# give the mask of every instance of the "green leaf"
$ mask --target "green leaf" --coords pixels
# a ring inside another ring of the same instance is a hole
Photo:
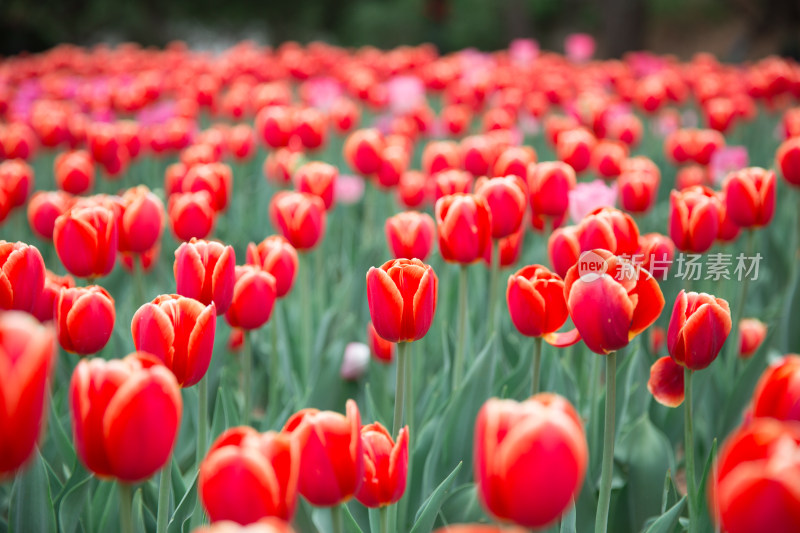
[[[560,533],[576,533],[576,507],[574,501],[570,505],[569,510],[561,519]]]
[[[16,480],[12,489],[9,526],[9,531],[23,533],[30,532],[45,533],[57,531],[55,515],[46,468],[38,448],[26,469]]]
[[[78,528],[81,514],[86,504],[89,500],[92,476],[77,462],[72,474],[61,492],[55,500],[54,505],[58,518],[59,530],[63,533],[74,533]]]
[[[665,513],[660,516],[646,531],[646,533],[670,533],[674,532],[679,523],[679,519],[687,502],[686,497],[684,497]]]
[[[701,482],[698,488],[698,506],[701,512],[698,518],[699,526],[698,531],[713,531],[713,524],[710,511],[707,506],[707,489],[709,481],[709,477],[712,473],[713,466],[717,453],[717,440],[714,439],[707,459],[705,465]]]
[[[341,505],[344,531],[347,533],[363,533],[363,531],[358,524],[352,514],[347,504]]]
[[[308,503],[303,499],[299,499],[296,512],[294,519],[294,524],[297,530],[304,533],[319,533],[318,529],[314,523],[312,517],[312,509]]]
[[[411,530],[411,533],[427,533],[432,530],[437,515],[448,492],[449,487],[451,486],[463,464],[460,462],[450,474],[436,489],[427,499],[419,510],[416,517],[414,525]]]
[[[132,502],[133,524],[135,533],[146,533],[144,521],[143,502],[143,493],[141,487],[135,491]]]
[[[176,507],[168,525],[168,533],[182,533],[185,524],[189,521],[196,506],[198,474],[195,474],[186,492]]]
[[[482,508],[479,502],[475,483],[467,483],[459,486],[452,490],[442,506],[441,513],[443,520],[447,523],[458,523],[462,522],[479,523],[486,523],[491,521]]]

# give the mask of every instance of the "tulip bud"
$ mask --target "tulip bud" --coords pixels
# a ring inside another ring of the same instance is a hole
[[[376,331],[372,322],[370,320],[367,325],[367,341],[371,353],[376,360],[383,363],[391,363],[394,358],[396,350],[396,343],[383,339]]]
[[[365,506],[371,508],[381,507],[393,504],[400,500],[405,492],[408,468],[409,442],[408,427],[401,428],[396,443],[384,426],[377,422],[361,427],[361,433],[364,455],[364,480],[356,494],[356,499]]]
[[[269,208],[270,218],[273,225],[297,250],[302,251],[313,249],[320,241],[324,235],[326,224],[325,204],[318,196],[297,192],[283,191],[273,195]]]
[[[89,153],[83,150],[62,153],[56,157],[54,164],[54,176],[56,185],[58,188],[71,194],[83,194],[91,191],[94,185],[95,173],[94,165]]]
[[[526,336],[537,337],[546,336],[558,330],[566,321],[569,315],[564,295],[564,282],[559,276],[549,271],[546,267],[539,265],[530,265],[521,269],[509,277],[506,294],[507,303],[512,322],[519,332]]]
[[[676,248],[682,251],[697,253],[703,253],[710,249],[717,237],[719,226],[719,202],[713,191],[705,187],[693,187],[679,192],[673,190],[670,196],[669,235],[675,244]]]
[[[233,180],[231,168],[223,163],[216,162],[212,163],[199,164],[189,167],[181,183],[182,193],[196,193],[202,191],[208,192],[211,198],[211,207],[217,212],[222,212],[227,208],[232,192]]]
[[[341,134],[345,133],[356,127],[360,119],[360,111],[357,105],[351,100],[345,98],[341,98],[334,103],[329,112],[329,117],[336,131]]]
[[[257,267],[247,265],[235,267],[236,279],[231,303],[226,313],[226,319],[231,326],[248,330],[257,329],[264,325],[269,319],[277,297],[276,288],[276,280],[271,274]]]
[[[681,191],[696,186],[705,186],[710,185],[711,181],[708,170],[707,168],[699,165],[687,165],[678,170],[675,180],[675,189]]]
[[[579,233],[577,226],[567,226],[569,227],[559,228],[553,231],[548,240],[548,254],[550,262],[554,270],[559,276],[564,277],[570,268],[577,263],[581,250],[580,243],[578,239]]]
[[[245,161],[251,159],[256,151],[254,130],[247,124],[237,124],[229,130],[227,142],[227,149],[238,161]]]
[[[493,517],[529,528],[543,528],[558,519],[578,496],[586,473],[588,458],[588,448],[583,427],[576,411],[565,398],[552,394],[538,394],[521,403],[510,400],[489,399],[479,411],[475,426],[474,449],[474,463],[475,479],[481,504]],[[560,481],[552,484],[554,476]]]
[[[57,254],[62,263],[69,272],[78,277],[101,277],[110,273],[115,265],[118,240],[118,233],[116,217],[113,211],[101,205],[81,206],[76,206],[57,218],[54,225],[53,238]]]
[[[249,243],[246,260],[247,264],[254,265],[271,274],[276,280],[277,297],[281,298],[287,295],[293,286],[298,267],[298,257],[295,249],[284,237],[277,235],[267,237],[260,244]]]
[[[577,128],[562,132],[558,137],[558,143],[556,147],[556,152],[558,159],[568,164],[578,173],[582,172],[590,166],[592,152],[597,142],[596,138],[589,131],[584,128]]]
[[[176,441],[182,413],[182,401],[179,388],[174,376],[150,354],[136,352],[124,358],[107,361],[99,358],[79,361],[72,376],[69,392],[75,447],[78,456],[87,469],[102,478],[113,478],[126,483],[138,482],[150,477],[169,461]]]
[[[620,175],[624,162],[628,155],[627,146],[619,141],[600,140],[594,147],[591,154],[591,165],[600,176],[606,179],[612,179]]]
[[[752,400],[752,414],[755,419],[766,417],[786,421],[800,421],[800,356],[791,353],[773,364],[763,373],[756,386]]]
[[[277,148],[288,146],[290,137],[293,129],[293,112],[288,106],[278,105],[271,105],[260,110],[256,116],[255,125],[255,129],[260,135],[262,140],[268,147]]]
[[[660,404],[673,408],[677,407],[683,403],[685,394],[684,369],[669,356],[665,356],[660,358],[651,366],[649,379],[647,385],[648,390]]]
[[[442,257],[447,261],[465,264],[474,262],[481,258],[485,249],[490,244],[492,225],[491,213],[485,200],[479,196],[458,193],[440,198],[437,202],[435,208],[439,247]]]
[[[563,217],[567,211],[569,203],[568,192],[575,187],[576,181],[575,172],[571,166],[559,161],[560,162],[544,162],[529,166],[527,184],[530,197],[530,205],[535,216],[543,216],[557,219]]]
[[[55,316],[55,305],[62,288],[75,288],[75,280],[69,275],[59,276],[46,269],[45,274],[43,289],[31,313],[42,323],[53,320]]]
[[[429,201],[431,189],[428,179],[422,172],[410,170],[403,173],[400,177],[398,188],[398,195],[401,203],[408,208],[417,208]]]
[[[212,356],[216,322],[216,309],[213,302],[207,306],[196,300],[178,295],[160,295],[150,303],[145,303],[134,314],[131,325],[131,332],[136,349],[147,352],[157,357],[172,371],[181,387],[189,387],[200,381],[206,373]]]
[[[326,210],[328,210],[333,206],[334,200],[334,189],[336,181],[338,177],[338,169],[332,165],[321,162],[311,162],[305,164],[298,169],[294,177],[296,186],[298,192],[311,194],[317,196],[323,200]]]
[[[470,173],[474,177],[488,175],[493,167],[498,155],[495,145],[486,135],[476,135],[463,138],[460,146],[463,156],[463,169]]]
[[[122,197],[122,213],[119,220],[119,251],[128,252],[143,253],[153,248],[158,242],[161,236],[164,224],[164,206],[160,199],[145,186],[140,185],[125,192]]]
[[[619,255],[634,255],[639,249],[639,231],[637,225],[630,215],[612,207],[605,207],[594,210],[582,220],[578,227],[580,247],[583,252],[595,248],[603,249]]]
[[[56,219],[67,211],[71,206],[73,201],[70,195],[61,191],[37,191],[31,198],[28,204],[27,211],[28,222],[31,228],[36,235],[46,240],[52,240],[54,229]],[[2,191],[0,191],[0,221],[3,217],[2,200]]]
[[[491,217],[491,235],[493,239],[504,238],[518,231],[527,207],[525,184],[520,177],[509,175],[505,177],[489,179],[485,178],[479,179],[475,188],[475,195],[484,199],[490,211]]]
[[[660,170],[649,160],[645,163],[623,164],[623,169],[617,180],[622,208],[633,213],[646,213],[655,205],[660,182]]]
[[[294,113],[293,120],[294,124],[293,135],[299,139],[303,147],[312,150],[318,149],[325,144],[327,136],[327,120],[325,115],[321,110],[311,107],[307,107],[299,110]]]
[[[401,177],[405,172],[408,166],[409,161],[409,157],[405,148],[398,146],[387,146],[381,155],[381,164],[376,176],[378,186],[385,188],[390,188],[399,184]]]
[[[214,303],[218,314],[223,314],[228,308],[232,299],[236,280],[235,271],[235,254],[232,246],[227,246],[218,242],[193,239],[189,242],[181,244],[175,252],[173,271],[176,282],[176,292],[180,295],[195,299],[206,305]]]
[[[725,300],[703,293],[681,291],[676,299],[668,330],[667,342],[670,355],[678,364],[692,370],[700,370],[709,366],[718,355],[730,332],[732,325],[729,305]]]
[[[739,329],[740,341],[739,356],[742,358],[749,358],[758,350],[765,339],[767,334],[767,325],[757,319],[751,318],[744,318],[739,323]]]
[[[528,167],[537,162],[537,156],[533,148],[526,146],[511,146],[500,152],[500,153],[493,167],[493,174],[496,176],[514,175],[520,177],[523,181],[528,179]]]
[[[0,309],[25,311],[32,312],[36,306],[44,287],[45,279],[45,268],[44,261],[38,249],[21,242],[12,243],[0,239]]]
[[[453,141],[433,141],[426,145],[422,155],[422,171],[430,175],[443,171],[462,168],[462,160],[459,145]]]
[[[385,221],[385,233],[390,250],[395,258],[405,258],[410,259],[414,258],[424,261],[430,253],[435,229],[433,219],[429,214],[413,211],[408,211],[392,216]]]
[[[724,184],[725,206],[728,217],[738,226],[744,228],[755,228],[767,225],[772,219],[774,215],[776,198],[776,178],[774,172],[755,167],[751,167],[731,173],[726,179]]]
[[[338,413],[310,408],[301,410],[290,417],[283,429],[283,433],[296,434],[302,443],[301,462],[298,485],[300,493],[314,506],[333,506],[346,502],[357,492],[363,481],[364,463],[360,416],[358,408],[354,400],[347,400],[346,417]]]
[[[3,430],[0,434],[0,478],[15,471],[24,465],[34,452],[46,419],[49,383],[54,366],[56,351],[52,328],[41,326],[29,315],[19,312],[0,312],[0,396],[3,402]]]
[[[382,134],[376,129],[359,129],[349,135],[344,146],[344,157],[350,167],[355,172],[367,177],[377,172],[380,167],[382,159],[381,157],[385,144]]]
[[[26,163],[20,159],[10,159],[0,163],[0,189],[4,189],[9,199],[11,208],[24,206],[34,187],[34,170]]]
[[[271,431],[260,434],[250,427],[241,426],[229,429],[222,433],[212,445],[200,466],[199,481],[199,495],[211,521],[231,521],[242,525],[253,524],[269,517],[290,521],[294,515],[297,501],[298,479],[301,465],[302,439],[305,435],[293,435]]]
[[[374,327],[379,336],[391,342],[401,342],[417,340],[425,336],[429,329],[436,309],[438,289],[438,279],[430,266],[417,259],[397,259],[386,262],[379,268],[371,267],[367,274],[367,294],[370,313]]]
[[[675,253],[675,244],[667,237],[657,233],[651,233],[639,236],[639,254],[641,258],[641,267],[653,276],[657,278],[664,279],[672,265]]]
[[[434,200],[437,201],[442,197],[460,193],[465,194],[469,194],[472,188],[473,180],[472,176],[467,171],[451,170],[436,173],[433,177],[434,183]]]
[[[781,144],[776,153],[776,161],[783,177],[791,186],[800,186],[800,136],[788,139]]]
[[[56,322],[59,343],[64,350],[81,355],[91,354],[99,351],[106,345],[112,334],[116,318],[115,303],[110,294],[102,287],[95,285],[86,287],[62,288],[59,293],[55,305],[54,317]]]

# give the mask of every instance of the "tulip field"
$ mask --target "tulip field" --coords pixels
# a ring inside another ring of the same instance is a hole
[[[0,59],[0,533],[520,533],[524,531],[620,533],[800,532],[800,354],[800,156],[800,64],[777,57],[731,65],[704,53],[685,60],[644,52],[595,61],[591,36],[570,35],[564,54],[542,51],[533,40],[516,40],[504,51],[439,53],[431,46],[347,49],[319,43],[264,48],[246,41],[214,55],[175,42],[160,50],[131,44],[86,48],[71,46]]]

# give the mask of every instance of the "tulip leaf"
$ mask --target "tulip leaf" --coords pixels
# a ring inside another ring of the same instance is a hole
[[[9,532],[14,533],[22,533],[34,531],[38,533],[45,533],[57,531],[55,514],[51,499],[51,494],[47,471],[42,457],[37,448],[24,472],[18,475],[12,489],[10,509]]]
[[[134,533],[146,533],[144,521],[143,502],[143,490],[140,488],[135,491],[132,502],[132,516],[134,529]]]
[[[49,421],[51,430],[49,432],[54,438],[56,446],[64,464],[74,464],[76,456],[72,441],[61,420],[58,412],[66,412],[67,408],[61,409],[57,407],[64,407],[63,405],[57,406],[55,398],[50,403],[50,414]]]
[[[59,530],[63,533],[72,533],[77,530],[81,514],[90,495],[91,481],[91,474],[82,467],[77,461],[73,469],[72,474],[61,492],[54,500],[54,508],[58,516]]]
[[[568,512],[561,517],[560,533],[576,533],[576,517],[577,513],[576,508],[574,501],[570,504]]]
[[[473,523],[485,523],[491,521],[480,505],[477,493],[477,487],[475,483],[465,483],[453,489],[450,494],[442,505],[441,514],[446,523],[470,522]]]
[[[305,499],[299,498],[293,523],[298,532],[299,531],[305,533],[320,533],[312,518],[312,509]]]
[[[179,502],[186,492],[187,491],[183,477],[181,474],[177,459],[173,458],[170,461],[172,498],[174,502]]]
[[[196,505],[200,505],[197,501],[197,488],[198,472],[193,477],[191,482],[185,494],[177,505],[168,525],[168,533],[183,533],[184,526],[188,526],[188,523],[195,509]]]
[[[645,533],[673,533],[678,525],[680,517],[687,503],[688,502],[685,496],[663,514],[648,527]]]
[[[342,517],[342,521],[345,533],[363,533],[363,531],[353,516],[347,504],[343,504],[341,507]]]
[[[454,481],[463,464],[461,461],[445,480],[441,482],[431,495],[429,496],[420,508],[415,518],[415,522],[410,533],[427,533],[431,531],[434,525],[436,517],[448,493],[448,490]]]
[[[101,531],[100,525],[104,522],[104,518],[116,504],[114,485],[112,482],[100,481],[98,480],[96,484],[89,507],[89,516],[93,531]]]
[[[709,476],[713,475],[713,467],[717,454],[717,440],[714,439],[711,446],[710,452],[705,464],[702,479],[698,488],[698,493],[697,497],[698,507],[702,512],[698,518],[699,524],[698,531],[712,531],[712,526],[711,511],[707,505],[707,490],[709,482]]]

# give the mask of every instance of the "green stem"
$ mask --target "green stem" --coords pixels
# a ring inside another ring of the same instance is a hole
[[[689,507],[689,533],[694,533],[697,529],[698,510],[697,509],[697,494],[695,474],[694,445],[693,419],[692,410],[692,379],[693,371],[688,368],[684,368],[684,384],[685,396],[684,401],[685,423],[685,472],[687,487],[687,496]]]
[[[600,364],[601,356],[591,353],[592,361],[589,388],[589,424],[590,432],[589,441],[593,446],[597,441],[597,430],[600,426],[596,422],[598,419],[598,413],[597,390],[600,379]]]
[[[271,342],[269,383],[268,387],[268,407],[271,409],[277,407],[278,397],[278,388],[280,380],[279,376],[280,374],[279,369],[280,363],[278,351],[278,323],[277,316],[273,315],[270,326],[271,332]],[[277,311],[274,308],[273,314]],[[277,301],[275,305],[279,305]]]
[[[783,316],[781,321],[782,345],[782,353],[791,353],[790,344],[792,317],[791,311],[797,296],[798,285],[800,270],[800,190],[796,194],[798,200],[794,242],[795,258],[792,265],[789,283],[787,289],[783,306]]]
[[[157,520],[157,533],[166,533],[168,524],[169,514],[170,490],[170,482],[172,457],[170,456],[160,474],[159,493],[158,497]]]
[[[607,529],[610,504],[611,488],[613,473],[614,445],[615,438],[616,382],[616,352],[610,352],[606,357],[606,387],[605,410],[604,442],[599,496],[595,524],[595,533],[606,533]]]
[[[138,309],[138,307],[146,303],[145,297],[144,280],[144,271],[142,266],[134,258],[133,266],[136,300],[134,303],[134,308]]]
[[[389,533],[389,511],[388,513],[390,507],[386,506],[379,507],[380,525],[380,533]]]
[[[307,253],[302,255],[303,260],[300,265],[300,280],[302,324],[303,325],[302,334],[303,338],[302,341],[303,353],[301,354],[302,374],[301,379],[305,381],[307,385],[310,380],[311,352],[312,348],[311,337],[312,339],[312,316],[310,288],[310,261]]]
[[[118,482],[120,507],[119,509],[120,523],[120,533],[133,533],[134,529],[132,511],[132,486],[126,483]]]
[[[542,347],[542,337],[536,337],[534,340],[534,349],[532,367],[532,376],[531,395],[537,394],[540,390],[540,375],[541,369]]]
[[[740,331],[739,324],[742,319],[748,291],[749,279],[746,275],[741,281],[740,292],[733,313],[732,330],[729,338],[728,359],[727,364],[732,368],[734,373],[733,378],[736,378],[737,363],[740,346]],[[754,230],[751,229],[746,231],[744,257],[746,259],[752,256],[754,245]]]
[[[398,345],[398,353],[396,373],[396,394],[395,399],[392,435],[396,438],[402,425],[405,399],[406,373],[408,342],[400,342]]]
[[[331,507],[331,513],[332,521],[333,533],[343,533],[343,524],[341,506],[342,504]]]
[[[491,338],[495,331],[497,320],[496,313],[500,260],[499,261],[500,245],[500,239],[493,239],[492,244],[492,251],[490,271],[489,290],[488,313],[488,333],[487,338]]]
[[[249,425],[252,412],[252,355],[252,344],[254,339],[251,335],[251,331],[243,331],[243,337],[242,352],[243,406],[241,421],[242,424]]]
[[[201,463],[205,456],[207,444],[207,398],[208,376],[206,375],[197,383],[198,391],[198,424],[196,456],[196,468],[199,469]],[[203,509],[199,499],[199,492],[191,522],[192,529],[196,528],[202,522],[203,516]]]
[[[468,273],[466,264],[462,264],[460,267],[458,304],[458,330],[457,345],[454,360],[452,390],[455,391],[460,387],[463,376],[464,367],[465,347],[467,323],[467,299]]]

